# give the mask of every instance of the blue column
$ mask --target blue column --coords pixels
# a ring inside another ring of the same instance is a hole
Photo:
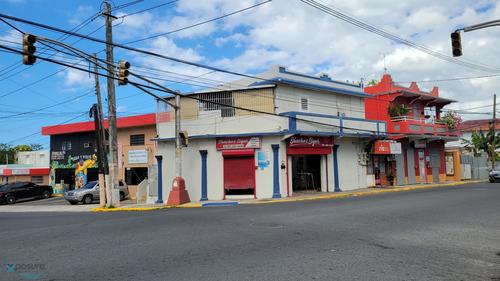
[[[339,183],[339,179],[338,162],[338,153],[337,153],[339,145],[334,145],[333,148],[333,163],[334,181],[334,192],[339,192],[341,191]]]
[[[273,194],[272,198],[281,198],[280,192],[279,181],[279,172],[280,168],[279,161],[279,144],[273,144],[271,145],[273,152]]]
[[[206,201],[208,200],[207,193],[207,150],[199,150],[201,157],[201,183],[201,197],[200,201]]]
[[[158,198],[156,202],[156,203],[161,204],[163,204],[162,185],[162,156],[160,155],[156,155],[155,157],[157,161],[157,169],[158,177],[157,175],[158,189]]]

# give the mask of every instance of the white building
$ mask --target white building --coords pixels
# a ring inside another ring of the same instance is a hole
[[[197,92],[183,96],[181,100],[181,128],[189,133],[189,145],[182,151],[182,174],[192,201],[205,200],[221,200],[234,197],[273,198],[290,196],[299,191],[312,191],[331,192],[368,187],[373,179],[367,179],[366,166],[366,148],[371,139],[385,136],[386,126],[384,122],[365,119],[364,99],[369,97],[359,85],[332,80],[327,76],[315,77],[289,71],[282,67],[275,67],[266,72],[256,76],[262,79],[244,79],[230,84],[227,90]],[[174,114],[168,105],[159,102],[157,152],[163,156],[163,195],[168,196],[174,176]]]

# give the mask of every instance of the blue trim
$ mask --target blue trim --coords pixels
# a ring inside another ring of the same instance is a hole
[[[319,80],[322,81],[334,83],[357,88],[361,88],[361,86],[340,81],[334,80],[329,77],[325,76],[322,76],[318,77],[305,74],[288,71],[285,67],[279,67],[279,72],[285,74],[293,75],[306,78]]]
[[[279,149],[280,145],[278,144],[273,144],[271,145],[273,152],[273,194],[272,198],[281,198],[280,192],[279,179],[279,168],[280,170],[279,161]]]
[[[339,122],[340,128],[339,128],[341,133],[343,133],[344,126],[343,123],[344,118],[341,116],[339,118]]]
[[[334,192],[339,192],[341,191],[339,183],[339,179],[338,162],[338,153],[337,153],[339,145],[334,145],[332,149],[333,151],[333,163],[334,181]]]
[[[239,202],[209,202],[205,203],[202,203],[202,207],[218,207],[231,206],[235,206],[239,205]]]
[[[335,87],[316,84],[299,81],[278,77],[277,77],[253,83],[248,86],[256,86],[272,84],[293,86],[299,88],[313,90],[317,90],[330,92],[335,93],[348,95],[366,98],[372,96],[367,94],[360,90],[359,91],[349,90],[344,89]]]
[[[345,120],[360,121],[362,121],[372,123],[387,123],[386,121],[378,120],[372,120],[363,118],[349,117],[343,117],[335,115],[324,114],[318,113],[303,112],[297,111],[289,111],[287,112],[283,112],[279,114],[281,115],[295,117],[297,117],[297,115],[302,115],[306,116],[319,117],[335,119],[339,119],[341,118]]]
[[[207,150],[199,150],[201,157],[201,197],[200,201],[206,201],[208,200],[207,193],[207,154],[208,154]]]
[[[156,202],[154,202],[158,204],[162,204],[164,203],[163,199],[162,176],[162,158],[164,158],[160,155],[156,155],[155,157],[157,161],[157,170],[158,194],[158,198]]]

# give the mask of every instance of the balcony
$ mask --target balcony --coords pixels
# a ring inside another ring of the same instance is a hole
[[[441,136],[457,137],[461,135],[459,129],[451,129],[445,124],[442,121],[438,120],[431,122],[425,119],[415,119],[411,117],[407,116],[399,116],[397,117],[391,117],[391,121],[388,125],[388,133],[394,133],[409,134],[418,135]]]

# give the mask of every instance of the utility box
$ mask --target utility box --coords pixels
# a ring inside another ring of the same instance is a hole
[[[116,188],[113,188],[112,191],[112,198],[113,206],[118,207],[120,206],[120,190]]]

